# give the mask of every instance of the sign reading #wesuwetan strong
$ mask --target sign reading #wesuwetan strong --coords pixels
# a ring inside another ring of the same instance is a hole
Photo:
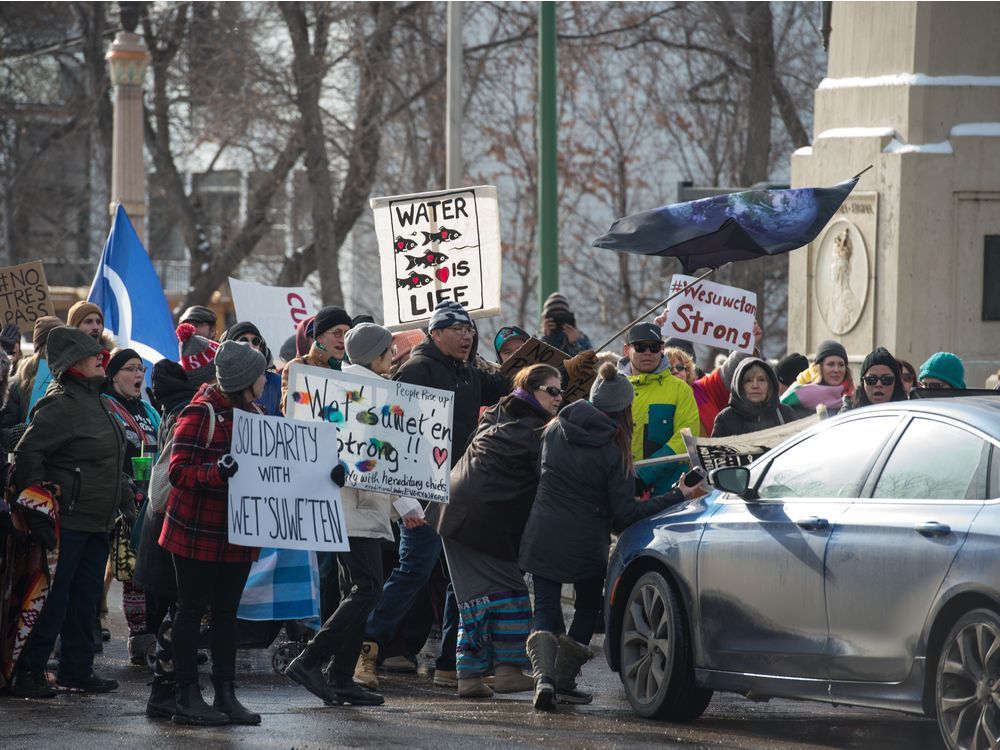
[[[500,313],[501,258],[497,190],[491,185],[454,190],[371,199],[380,258],[385,325],[392,329],[414,328],[428,321],[434,308],[441,300],[454,300],[463,305],[474,319]]]
[[[238,465],[238,472],[229,479],[228,538],[231,543],[244,546],[325,551],[347,551],[349,530],[345,526],[339,488],[329,476],[337,461],[338,431],[333,424],[304,422],[234,410],[231,452]]]
[[[699,281],[688,275],[675,274],[672,278],[670,292],[683,292],[669,303],[667,320],[662,327],[663,338],[675,337],[724,349],[752,353],[755,345],[753,333],[757,309],[756,294],[734,287],[703,280]]]
[[[449,498],[452,443],[453,393],[374,377],[367,377],[296,363],[290,367],[285,415],[297,420],[328,422],[337,425],[340,462],[345,465],[347,485],[376,492],[414,497],[421,500],[447,503]]]

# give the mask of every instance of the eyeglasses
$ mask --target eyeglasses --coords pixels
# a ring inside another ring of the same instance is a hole
[[[873,386],[880,382],[882,385],[887,386],[894,385],[896,378],[892,375],[883,375],[879,376],[873,375],[862,377],[865,384]]]
[[[660,353],[662,350],[662,342],[637,342],[630,345],[637,353],[644,353],[648,352],[653,353]]]
[[[933,381],[926,381],[922,380],[918,382],[919,387],[923,389],[948,389],[951,387],[943,382]]]
[[[249,335],[244,337],[240,336],[237,340],[241,342],[247,343],[256,348],[260,348],[262,341],[260,337],[252,335]]]
[[[444,329],[460,337],[467,336],[474,336],[474,330],[471,326],[453,325]]]
[[[146,367],[142,365],[137,366],[123,367],[119,371],[126,372],[132,374],[138,373],[143,374],[147,371]]]
[[[537,390],[543,391],[553,398],[557,397],[561,397],[565,395],[565,391],[561,389],[554,386],[545,386],[543,387],[539,387]]]
[[[675,372],[687,372],[687,366],[683,362],[679,362],[673,365],[672,365],[670,369]]]

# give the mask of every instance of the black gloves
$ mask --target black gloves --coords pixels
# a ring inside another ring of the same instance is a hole
[[[226,454],[219,459],[217,463],[220,475],[223,480],[227,480],[236,474],[238,470],[238,464],[231,454]]]
[[[29,534],[44,545],[45,549],[50,550],[56,549],[57,541],[56,532],[53,522],[44,514],[36,510],[25,509],[24,514],[25,522],[28,528]]]
[[[344,486],[346,477],[346,471],[343,464],[338,463],[331,471],[330,475],[332,480],[337,486],[341,488]]]

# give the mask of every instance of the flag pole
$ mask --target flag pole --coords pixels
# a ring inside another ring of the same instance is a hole
[[[668,302],[682,293],[684,288],[672,293],[666,298],[658,303],[625,326],[600,346],[594,349],[595,352],[603,350],[608,346],[616,339],[636,324],[640,322],[649,315]],[[711,268],[700,276],[693,282],[686,286],[691,286],[713,274],[718,268]]]

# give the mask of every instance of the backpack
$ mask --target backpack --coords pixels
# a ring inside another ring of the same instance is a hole
[[[176,416],[163,421],[165,430],[163,442],[159,454],[151,472],[148,492],[149,500],[147,513],[151,516],[163,513],[172,487],[169,480],[169,466],[176,423]],[[214,435],[215,423],[215,412],[211,403],[204,403],[209,413],[208,444],[210,444]]]

